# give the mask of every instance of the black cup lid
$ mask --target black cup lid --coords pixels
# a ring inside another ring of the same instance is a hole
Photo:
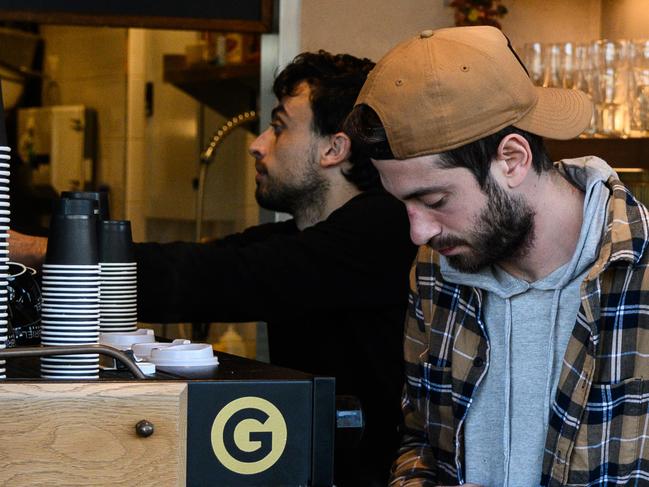
[[[61,193],[61,197],[70,199],[85,200],[91,200],[95,202],[95,214],[97,214],[100,220],[110,220],[108,198],[108,192],[104,191],[93,192],[81,191],[65,191]]]
[[[53,210],[53,215],[65,216],[66,215],[86,215],[91,216],[95,214],[96,202],[88,199],[72,199],[63,197],[54,201]]]

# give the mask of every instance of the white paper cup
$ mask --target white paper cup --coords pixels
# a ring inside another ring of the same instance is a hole
[[[50,337],[57,336],[60,334],[71,333],[71,336],[78,336],[79,338],[86,337],[99,331],[99,325],[72,325],[65,323],[60,323],[62,324],[52,325],[48,324],[41,327],[41,337]],[[63,329],[65,328],[72,328],[69,330]]]
[[[99,379],[99,374],[93,375],[67,376],[63,375],[51,374],[47,374],[41,373],[41,378],[51,380],[95,380]]]
[[[68,265],[70,264],[43,264],[44,269],[76,269],[85,270],[98,269],[98,265],[92,264]]]
[[[92,354],[72,354],[74,355],[67,354],[57,355],[45,357],[41,357],[41,360],[46,360],[50,361],[59,360],[76,360],[78,359],[84,361],[99,360],[99,354],[94,353]]]
[[[57,314],[43,313],[41,320],[47,320],[51,325],[53,321],[61,320],[59,321],[64,322],[70,326],[74,326],[75,323],[79,323],[82,319],[83,320],[91,321],[95,319],[99,319],[99,315],[96,313],[74,314],[63,314],[61,313]]]
[[[137,308],[122,308],[124,309],[116,308],[110,309],[100,309],[100,316],[123,315],[137,315]]]
[[[118,276],[114,277],[107,277],[101,274],[100,278],[100,282],[104,285],[109,285],[113,286],[118,285],[137,285],[137,280],[135,276],[131,277]]]
[[[89,344],[97,344],[100,330],[96,330],[92,335],[88,334],[84,335],[71,333],[72,332],[53,332],[49,334],[42,334],[41,339],[43,341],[57,341],[62,342],[72,340],[74,344],[79,344],[79,342],[86,342]]]
[[[41,343],[45,345],[52,345],[56,346],[67,345],[93,345],[98,343],[97,339],[93,338],[79,337],[80,338],[70,337],[41,337]]]
[[[52,307],[51,305],[47,305],[42,307],[42,313],[53,314],[59,313],[77,315],[82,314],[95,313],[100,312],[98,306],[86,308],[80,307],[75,308],[65,307]]]
[[[83,293],[67,292],[63,292],[43,291],[43,297],[49,296],[53,298],[69,297],[74,298],[99,298],[99,292],[93,293]]]
[[[92,298],[48,298],[44,297],[42,302],[52,306],[58,303],[63,306],[67,303],[74,303],[75,307],[78,304],[80,307],[86,303],[92,305],[99,304],[99,300],[98,297]]]
[[[99,357],[94,359],[90,359],[74,360],[70,358],[62,358],[64,359],[54,358],[58,356],[51,356],[49,357],[41,357],[41,364],[45,363],[46,365],[51,366],[60,365],[64,366],[68,364],[74,364],[75,366],[92,367],[97,367],[99,362]]]
[[[101,268],[100,271],[101,276],[110,276],[108,277],[115,276],[113,277],[122,276],[137,276],[137,270],[120,270],[118,269],[112,270],[104,268]]]
[[[98,363],[93,365],[77,365],[75,364],[71,365],[65,364],[53,365],[49,365],[41,363],[41,371],[47,371],[47,373],[75,373],[89,371],[98,371],[99,365]]]
[[[110,293],[100,293],[100,304],[109,303],[115,303],[124,302],[128,301],[137,302],[137,294]]]
[[[82,333],[96,331],[98,330],[98,326],[85,326],[63,325],[48,325],[47,327],[43,327],[50,331],[55,331],[53,332],[59,331],[64,332],[77,331]]]
[[[43,282],[59,282],[63,283],[72,282],[76,282],[91,283],[94,285],[99,285],[100,281],[99,276],[95,275],[82,275],[60,274],[62,275],[54,274],[43,275]]]
[[[43,274],[46,275],[72,274],[83,275],[93,275],[99,277],[99,273],[96,269],[84,268],[74,268],[70,267],[64,268],[43,268]]]
[[[87,311],[85,310],[91,310],[95,312],[100,309],[99,304],[97,303],[87,304],[81,303],[77,303],[70,305],[67,304],[49,303],[43,305],[42,309],[50,311],[69,310],[68,312],[73,313],[82,313]]]
[[[119,327],[107,329],[103,328],[101,329],[101,333],[120,333],[136,331],[138,327],[134,326],[131,326],[127,327]]]
[[[69,326],[75,326],[73,325],[82,326],[88,326],[92,325],[97,327],[99,323],[99,319],[93,320],[86,320],[75,322],[69,322],[54,320],[45,319],[41,319],[42,325],[49,325],[60,326],[66,324]],[[47,326],[42,326],[43,329]]]
[[[137,321],[137,314],[128,315],[116,316],[117,315],[106,317],[104,316],[100,317],[100,326],[104,326],[108,325],[109,326],[113,324],[120,323],[132,323]]]
[[[83,285],[79,286],[72,283],[68,283],[65,285],[43,285],[42,288],[43,291],[52,291],[79,292],[83,293],[92,292],[97,292],[98,286],[94,286],[89,283],[84,283]]]
[[[109,312],[125,310],[126,311],[137,311],[137,305],[135,301],[126,303],[106,303],[102,301],[99,305],[100,310]]]

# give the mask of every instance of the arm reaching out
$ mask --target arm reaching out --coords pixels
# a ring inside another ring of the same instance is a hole
[[[42,265],[44,260],[47,246],[47,238],[27,235],[11,230],[10,231],[9,247],[10,253],[10,258],[12,261],[19,262],[25,265],[39,269]]]

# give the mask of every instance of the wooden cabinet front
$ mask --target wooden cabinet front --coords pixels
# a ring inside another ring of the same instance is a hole
[[[187,384],[183,382],[158,382],[152,383],[132,382],[70,383],[19,382],[0,384],[0,485],[15,486],[107,486],[124,485],[147,486],[185,486],[186,468],[186,448]],[[147,437],[138,436],[135,425],[144,419],[153,424],[154,433]]]

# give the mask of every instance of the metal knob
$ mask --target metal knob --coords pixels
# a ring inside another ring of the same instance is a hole
[[[143,419],[135,425],[135,429],[138,436],[145,438],[151,436],[154,432],[154,427],[153,423]]]

